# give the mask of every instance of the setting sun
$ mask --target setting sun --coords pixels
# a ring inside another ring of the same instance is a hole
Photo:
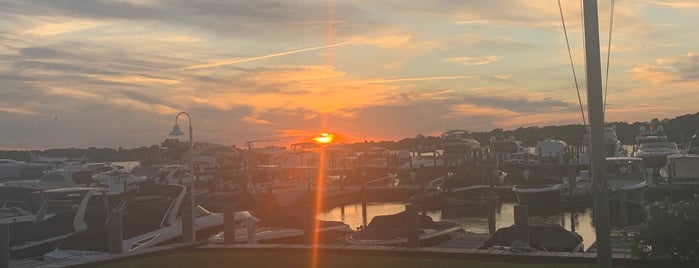
[[[327,133],[321,133],[319,137],[314,138],[314,141],[321,144],[328,144],[333,142],[333,139],[334,135]]]

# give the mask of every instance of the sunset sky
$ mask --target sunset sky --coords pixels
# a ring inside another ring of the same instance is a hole
[[[290,0],[286,1],[162,0],[0,0],[0,149],[25,149],[151,146],[167,138],[179,110],[191,114],[195,140],[242,145],[245,140],[278,139],[278,145],[305,141],[325,130],[350,142],[369,140],[395,140],[420,134],[433,136],[450,129],[481,131],[543,125],[580,124],[582,120],[557,1],[473,0],[412,1],[396,0]],[[699,2],[687,0],[617,0],[614,11],[606,120],[634,122],[698,112],[699,74]],[[561,0],[583,102],[586,102],[580,1]],[[602,65],[605,72],[611,6],[609,0],[598,1]],[[187,120],[178,121],[186,131]]]

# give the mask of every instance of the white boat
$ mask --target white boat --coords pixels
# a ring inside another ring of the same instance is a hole
[[[39,207],[34,210],[29,210],[30,214],[18,213],[22,215],[0,219],[0,223],[9,224],[10,232],[10,259],[22,259],[39,257],[55,248],[65,238],[87,229],[87,212],[90,199],[95,196],[102,196],[107,189],[82,187],[83,188],[66,188],[45,190],[40,193]]]
[[[633,157],[642,158],[645,166],[651,168],[657,169],[663,167],[667,161],[667,157],[671,155],[681,153],[676,143],[670,142],[664,141],[666,142],[648,142],[640,144],[633,153]]]
[[[556,139],[545,139],[540,141],[539,141],[535,147],[535,154],[539,155],[539,160],[541,164],[557,165],[561,165],[566,164],[564,161],[564,151],[568,144],[564,141]]]
[[[179,185],[156,185],[149,187],[145,187],[138,193],[127,195],[125,199],[116,200],[110,199],[110,209],[123,212],[122,224],[123,232],[122,252],[136,252],[145,248],[179,242],[182,240],[182,220],[179,211],[185,197],[186,187]],[[70,258],[82,258],[92,256],[103,256],[109,254],[109,242],[106,235],[108,229],[104,206],[96,209],[90,215],[87,229],[64,239],[56,249],[43,255],[43,260],[56,260]],[[223,215],[219,213],[212,213],[197,205],[195,210],[194,227],[198,238],[203,239],[223,229]],[[98,198],[91,202],[104,204],[104,199]]]
[[[50,164],[34,163],[28,163],[23,161],[19,161],[11,159],[0,159],[0,181],[12,180],[35,179],[40,176],[41,176],[43,171],[48,170],[53,168],[54,166]]]
[[[661,185],[681,185],[692,186],[699,185],[699,155],[695,154],[676,154],[667,156],[667,163],[660,171],[660,178],[656,182]]]
[[[466,159],[467,155],[479,149],[480,149],[480,143],[472,138],[470,136],[469,131],[457,129],[447,131],[441,134],[441,144],[444,150],[443,153],[443,158],[444,166],[449,167],[466,165]]]
[[[44,171],[43,175],[37,179],[33,180],[23,180],[11,181],[0,183],[0,186],[7,187],[13,187],[34,189],[41,190],[71,187],[92,186],[96,186],[95,182],[92,177],[93,171],[80,164],[76,164],[72,165],[65,165],[59,168]]]
[[[616,126],[612,125],[604,128],[604,132],[605,154],[606,157],[613,157],[628,156],[628,154],[623,148],[618,138],[616,131]],[[586,134],[583,143],[585,146],[584,150],[578,157],[578,163],[581,165],[589,165],[590,161],[589,151],[587,147],[589,143],[589,134]]]
[[[634,196],[629,198],[642,198],[646,190],[650,183],[649,171],[644,168],[644,163],[643,159],[634,157],[606,157],[606,164],[607,172],[606,177],[609,183],[609,189],[612,195],[618,194],[621,191],[625,191]]]
[[[661,169],[666,163],[667,156],[680,153],[679,147],[675,143],[667,141],[667,137],[664,133],[663,126],[660,125],[660,121],[656,118],[651,120],[648,126],[641,126],[639,134],[635,137],[636,141],[635,149],[631,156],[635,157],[642,158],[646,168]]]

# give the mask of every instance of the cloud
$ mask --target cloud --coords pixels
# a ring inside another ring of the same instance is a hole
[[[254,61],[266,59],[283,56],[314,50],[324,49],[342,46],[348,45],[352,42],[345,42],[343,43],[333,44],[331,45],[321,46],[299,49],[259,56],[240,59],[234,59],[224,60],[208,63],[189,66],[182,69],[187,70],[207,68],[215,67],[234,64]]]
[[[667,83],[690,82],[699,82],[699,54],[691,52],[690,53],[677,57],[659,58],[652,64],[643,64],[632,69],[631,72],[639,79],[647,80],[657,85]]]
[[[694,2],[682,1],[650,1],[651,4],[663,7],[672,8],[682,9],[691,8],[699,8],[699,3]]]
[[[487,56],[475,57],[471,56],[459,57],[453,57],[445,59],[445,61],[449,62],[460,63],[464,65],[479,65],[488,64],[500,61],[503,57],[499,56],[491,55]]]
[[[4,112],[13,114],[26,115],[38,115],[39,113],[35,111],[31,110],[24,109],[20,108],[12,107],[1,107],[0,105],[0,112]]]

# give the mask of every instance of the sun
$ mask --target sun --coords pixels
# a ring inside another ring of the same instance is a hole
[[[334,135],[327,133],[323,132],[325,133],[322,133],[317,137],[314,138],[314,141],[320,144],[329,144],[333,142]]]

